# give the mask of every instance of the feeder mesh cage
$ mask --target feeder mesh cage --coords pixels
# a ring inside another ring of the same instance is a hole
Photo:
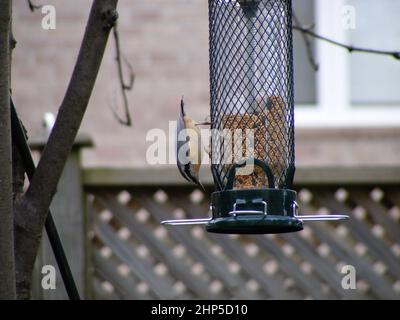
[[[209,0],[210,58],[210,97],[212,131],[211,142],[212,174],[219,190],[225,190],[229,171],[236,162],[248,158],[253,158],[263,161],[270,169],[274,177],[273,188],[290,188],[294,171],[294,123],[293,78],[292,28],[291,0]],[[261,188],[268,185],[267,177],[262,169],[254,166],[250,174],[237,172],[234,188]],[[238,133],[243,139],[234,139]]]

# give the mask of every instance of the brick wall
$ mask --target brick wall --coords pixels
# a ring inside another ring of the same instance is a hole
[[[81,130],[93,136],[96,147],[84,153],[84,165],[127,166],[145,165],[145,154],[148,144],[145,140],[146,132],[153,128],[168,129],[168,120],[175,120],[181,95],[185,95],[188,110],[196,120],[202,120],[209,113],[208,38],[207,4],[205,0],[119,0],[119,25],[122,50],[134,68],[136,79],[134,90],[128,94],[134,125],[130,128],[121,126],[113,117],[110,108],[116,105],[122,107],[115,62],[114,41],[110,39],[94,91]],[[37,135],[42,131],[41,120],[44,112],[50,111],[55,113],[62,100],[78,51],[90,7],[91,1],[75,0],[36,0],[37,3],[53,4],[57,11],[57,29],[46,31],[40,28],[43,15],[38,11],[31,13],[25,1],[14,1],[14,31],[18,44],[14,54],[12,81],[16,106],[31,137]],[[398,141],[400,130],[394,129],[349,130],[343,135],[334,130],[321,132],[298,130],[297,149],[297,163],[307,165],[332,164],[399,164],[400,145]]]

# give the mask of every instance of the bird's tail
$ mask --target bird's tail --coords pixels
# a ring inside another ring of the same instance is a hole
[[[184,116],[186,115],[184,109],[184,98],[182,95],[181,102],[181,115]]]
[[[206,191],[202,183],[198,180],[199,181],[197,181],[199,186],[201,187],[204,192],[206,192]]]

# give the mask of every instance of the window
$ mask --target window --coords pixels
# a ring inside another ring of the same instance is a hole
[[[400,104],[400,61],[394,59],[387,56],[364,54],[355,54],[350,57],[351,70],[351,100],[354,105],[396,105]],[[399,17],[400,11],[400,1],[396,0],[352,0],[347,2],[356,9],[356,28],[353,30],[349,30],[349,37],[350,43],[354,43],[360,46],[378,48],[384,50],[393,50],[400,47],[400,21]]]
[[[308,105],[316,103],[316,76],[315,72],[310,65],[308,61],[306,47],[303,38],[299,32],[293,32],[293,39],[294,63],[294,81],[295,103],[298,105]],[[301,23],[306,26],[309,26],[314,23],[314,0],[293,0],[293,11]],[[315,43],[314,39],[310,38],[313,50]]]
[[[298,32],[294,32],[296,126],[301,127],[330,127],[400,126],[400,61],[390,57],[371,54],[357,53],[350,54],[344,49],[319,40],[314,41],[315,57],[319,65],[319,72],[314,72],[308,62],[304,44]],[[394,0],[337,0],[333,1],[319,0],[293,0],[293,7],[296,14],[303,25],[309,25],[315,22],[315,31],[319,34],[338,41],[363,47],[393,50],[400,50],[400,20],[397,16],[400,11],[400,1]],[[342,23],[344,16],[343,10],[346,5],[354,6],[356,17],[356,26],[354,30],[345,28]]]

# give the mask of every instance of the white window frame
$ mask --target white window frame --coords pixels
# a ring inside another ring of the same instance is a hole
[[[350,54],[347,50],[316,39],[316,54],[317,60],[321,67],[316,75],[316,99],[317,101],[315,105],[296,105],[295,116],[296,126],[301,128],[354,127],[400,127],[400,105],[381,106],[377,105],[352,105],[350,87]],[[342,9],[346,4],[345,0],[335,0],[331,1],[323,0],[315,0],[315,8],[316,30],[317,33],[344,43],[349,43],[347,30],[341,27]]]

